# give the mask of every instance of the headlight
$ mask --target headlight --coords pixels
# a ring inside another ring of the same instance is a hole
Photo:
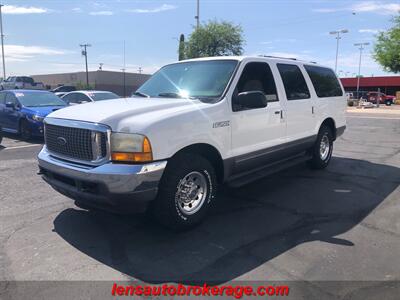
[[[146,136],[137,134],[121,133],[111,133],[111,155],[112,161],[119,162],[148,162],[153,160],[152,153],[151,145],[149,140]]]
[[[34,120],[38,122],[43,122],[44,119],[45,118],[37,115],[33,115],[32,118]]]

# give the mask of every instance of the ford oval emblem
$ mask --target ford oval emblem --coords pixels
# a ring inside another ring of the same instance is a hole
[[[57,137],[57,143],[62,146],[65,146],[67,144],[67,140],[63,137]]]

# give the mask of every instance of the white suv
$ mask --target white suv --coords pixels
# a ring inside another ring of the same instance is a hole
[[[54,189],[75,200],[77,205],[85,208],[128,209],[142,211],[148,208],[162,224],[178,229],[187,228],[198,223],[204,218],[215,199],[217,184],[227,183],[239,185],[302,161],[308,161],[311,168],[322,169],[330,163],[334,140],[345,131],[346,96],[340,83],[332,70],[313,63],[270,57],[219,57],[189,60],[164,66],[136,91],[134,98],[110,100],[70,107],[52,113],[45,120],[45,145],[38,157],[40,170],[43,177]]]

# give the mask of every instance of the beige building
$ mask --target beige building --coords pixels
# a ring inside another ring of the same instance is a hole
[[[111,91],[121,96],[124,96],[124,73],[120,72],[98,70],[89,72],[89,84],[93,89]],[[84,86],[86,83],[86,72],[77,72],[73,73],[48,74],[42,75],[31,75],[36,82],[42,82],[46,86],[52,88],[62,85]],[[152,75],[135,73],[125,73],[125,90],[126,96],[129,96]]]

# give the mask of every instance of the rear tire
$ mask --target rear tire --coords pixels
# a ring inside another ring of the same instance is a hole
[[[199,155],[182,153],[169,160],[166,170],[160,182],[157,198],[151,204],[150,211],[157,221],[163,225],[175,230],[187,230],[198,224],[205,218],[213,200],[215,199],[217,182],[214,169],[208,160]]]
[[[20,135],[23,140],[28,141],[32,139],[32,133],[28,123],[26,120],[22,120],[20,126]]]
[[[330,161],[332,156],[333,146],[333,133],[329,126],[324,125],[320,128],[317,139],[312,149],[311,147],[312,158],[309,162],[309,166],[313,169],[323,169],[327,167]]]

